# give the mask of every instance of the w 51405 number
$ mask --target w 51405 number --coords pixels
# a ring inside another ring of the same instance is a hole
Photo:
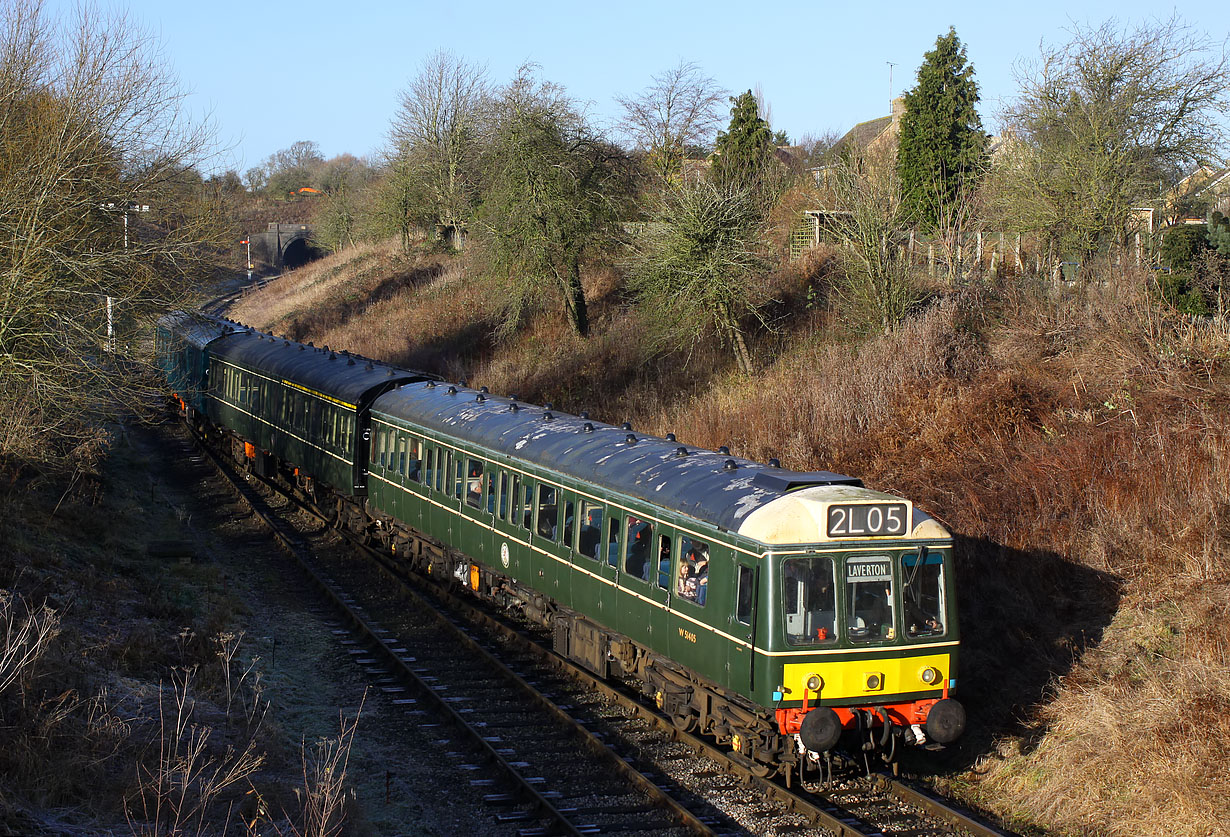
[[[908,511],[906,503],[888,503],[884,504],[836,504],[829,506],[827,516],[827,531],[829,537],[897,536],[906,534]]]

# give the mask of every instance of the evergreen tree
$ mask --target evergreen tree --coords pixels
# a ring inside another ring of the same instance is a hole
[[[764,180],[765,171],[773,149],[771,129],[767,122],[760,117],[758,103],[751,90],[732,98],[731,121],[727,131],[719,133],[716,140],[716,154],[712,172],[715,182],[721,186],[759,193]]]
[[[917,86],[904,94],[905,110],[901,120],[897,159],[903,201],[908,214],[915,215],[925,229],[934,230],[943,226],[957,211],[962,193],[969,194],[985,165],[987,140],[976,107],[979,97],[972,64],[967,63],[966,49],[951,26],[949,32],[937,38],[935,49],[926,53],[917,73]]]

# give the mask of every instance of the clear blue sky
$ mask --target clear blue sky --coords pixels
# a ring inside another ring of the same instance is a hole
[[[218,166],[242,171],[297,140],[315,140],[326,157],[345,152],[363,156],[382,147],[399,95],[427,55],[441,48],[487,67],[495,82],[507,81],[526,60],[540,64],[545,78],[565,86],[573,97],[591,103],[591,112],[601,121],[611,123],[619,112],[613,97],[642,90],[654,74],[683,60],[693,61],[733,93],[760,86],[771,108],[773,128],[786,130],[791,138],[845,128],[889,112],[889,61],[894,62],[893,95],[911,86],[922,55],[951,24],[965,43],[981,87],[983,122],[993,129],[998,102],[1014,95],[1013,65],[1019,58],[1037,56],[1039,42],[1062,43],[1073,21],[1100,23],[1107,18],[1137,22],[1171,14],[1171,7],[1131,0],[1078,3],[1045,0],[936,4],[914,2],[712,3],[624,2],[616,3],[420,2],[318,2],[132,0],[118,3],[159,36],[169,63],[191,92],[191,108],[212,113],[222,145],[233,147]],[[1204,0],[1175,8],[1188,23],[1221,43],[1230,33],[1230,11],[1222,0]],[[72,7],[70,0],[49,0],[50,11]]]

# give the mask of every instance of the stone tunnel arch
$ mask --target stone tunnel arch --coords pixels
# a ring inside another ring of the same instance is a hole
[[[298,268],[320,256],[305,237],[296,237],[288,242],[284,243],[281,256],[281,264],[283,269],[290,270]]]

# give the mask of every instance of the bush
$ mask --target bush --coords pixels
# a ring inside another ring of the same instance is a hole
[[[1198,254],[1209,246],[1207,226],[1202,223],[1172,227],[1164,233],[1161,250],[1163,264],[1175,271],[1190,273]]]

